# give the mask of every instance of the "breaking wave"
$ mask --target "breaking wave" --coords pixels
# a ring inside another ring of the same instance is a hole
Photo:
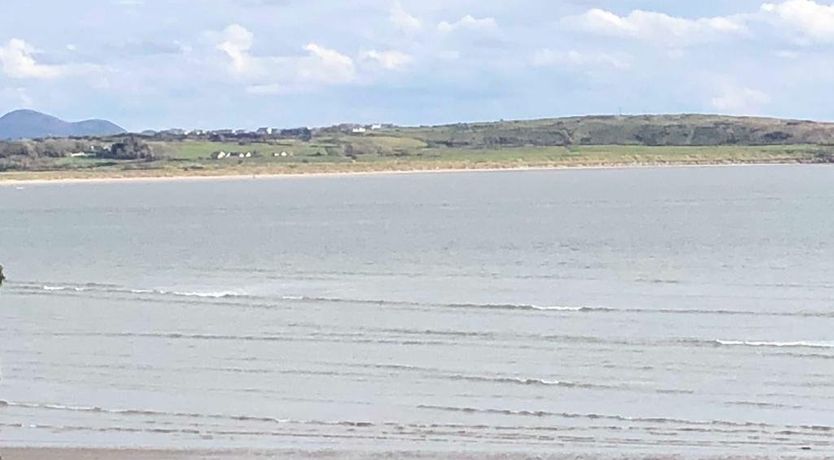
[[[230,306],[256,307],[273,307],[277,305],[292,303],[342,304],[385,306],[409,308],[442,308],[505,311],[521,311],[547,313],[574,313],[601,314],[612,313],[690,315],[801,317],[834,318],[834,312],[814,310],[773,311],[738,310],[722,308],[662,308],[616,307],[580,305],[554,305],[527,303],[481,303],[477,302],[457,303],[429,302],[389,299],[358,298],[299,295],[295,294],[259,295],[241,290],[182,290],[139,288],[130,288],[111,284],[91,283],[84,284],[31,282],[10,284],[12,290],[33,295],[112,295],[139,296],[143,302],[170,302],[231,301]],[[260,304],[236,302],[240,300],[258,301]]]
[[[715,341],[718,345],[727,346],[765,347],[786,348],[824,348],[822,349],[834,348],[834,341],[747,341],[725,340],[717,340]]]

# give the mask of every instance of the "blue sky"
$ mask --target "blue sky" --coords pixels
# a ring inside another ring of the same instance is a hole
[[[726,113],[834,120],[834,2],[805,0],[117,0],[1,0],[0,5],[0,113],[22,107],[45,111],[70,120],[94,117],[108,118],[130,129],[317,126],[343,122],[385,122],[419,124],[607,113]]]

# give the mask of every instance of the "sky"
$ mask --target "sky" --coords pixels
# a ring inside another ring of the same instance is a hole
[[[175,128],[196,129],[320,126],[346,122],[412,125],[593,114],[712,113],[834,120],[834,2],[807,0],[141,0],[0,0],[0,114],[20,107],[40,110],[68,120],[106,118],[132,130]]]

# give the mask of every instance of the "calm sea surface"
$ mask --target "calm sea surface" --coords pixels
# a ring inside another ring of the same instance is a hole
[[[0,289],[0,446],[242,447],[368,451],[489,452],[722,455],[822,455],[834,451],[834,167],[783,166],[464,173],[140,183],[0,186],[0,257],[10,281]]]

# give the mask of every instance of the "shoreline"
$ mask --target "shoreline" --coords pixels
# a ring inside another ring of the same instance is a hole
[[[72,171],[38,171],[14,173],[9,178],[0,173],[0,187],[14,187],[38,185],[50,185],[133,183],[262,180],[300,178],[349,177],[425,174],[517,172],[544,171],[593,170],[647,169],[670,168],[747,167],[754,166],[808,166],[813,165],[824,166],[828,163],[812,163],[792,161],[778,161],[774,162],[712,162],[690,163],[685,162],[653,163],[569,164],[519,166],[508,165],[505,167],[492,165],[481,167],[470,165],[459,167],[429,168],[429,167],[380,169],[334,170],[288,171],[275,172],[226,170],[215,174],[204,174],[183,172],[170,175],[160,174],[132,174],[128,171],[100,172],[72,177]],[[43,175],[48,177],[25,178],[33,175]],[[71,177],[61,177],[67,174]]]

